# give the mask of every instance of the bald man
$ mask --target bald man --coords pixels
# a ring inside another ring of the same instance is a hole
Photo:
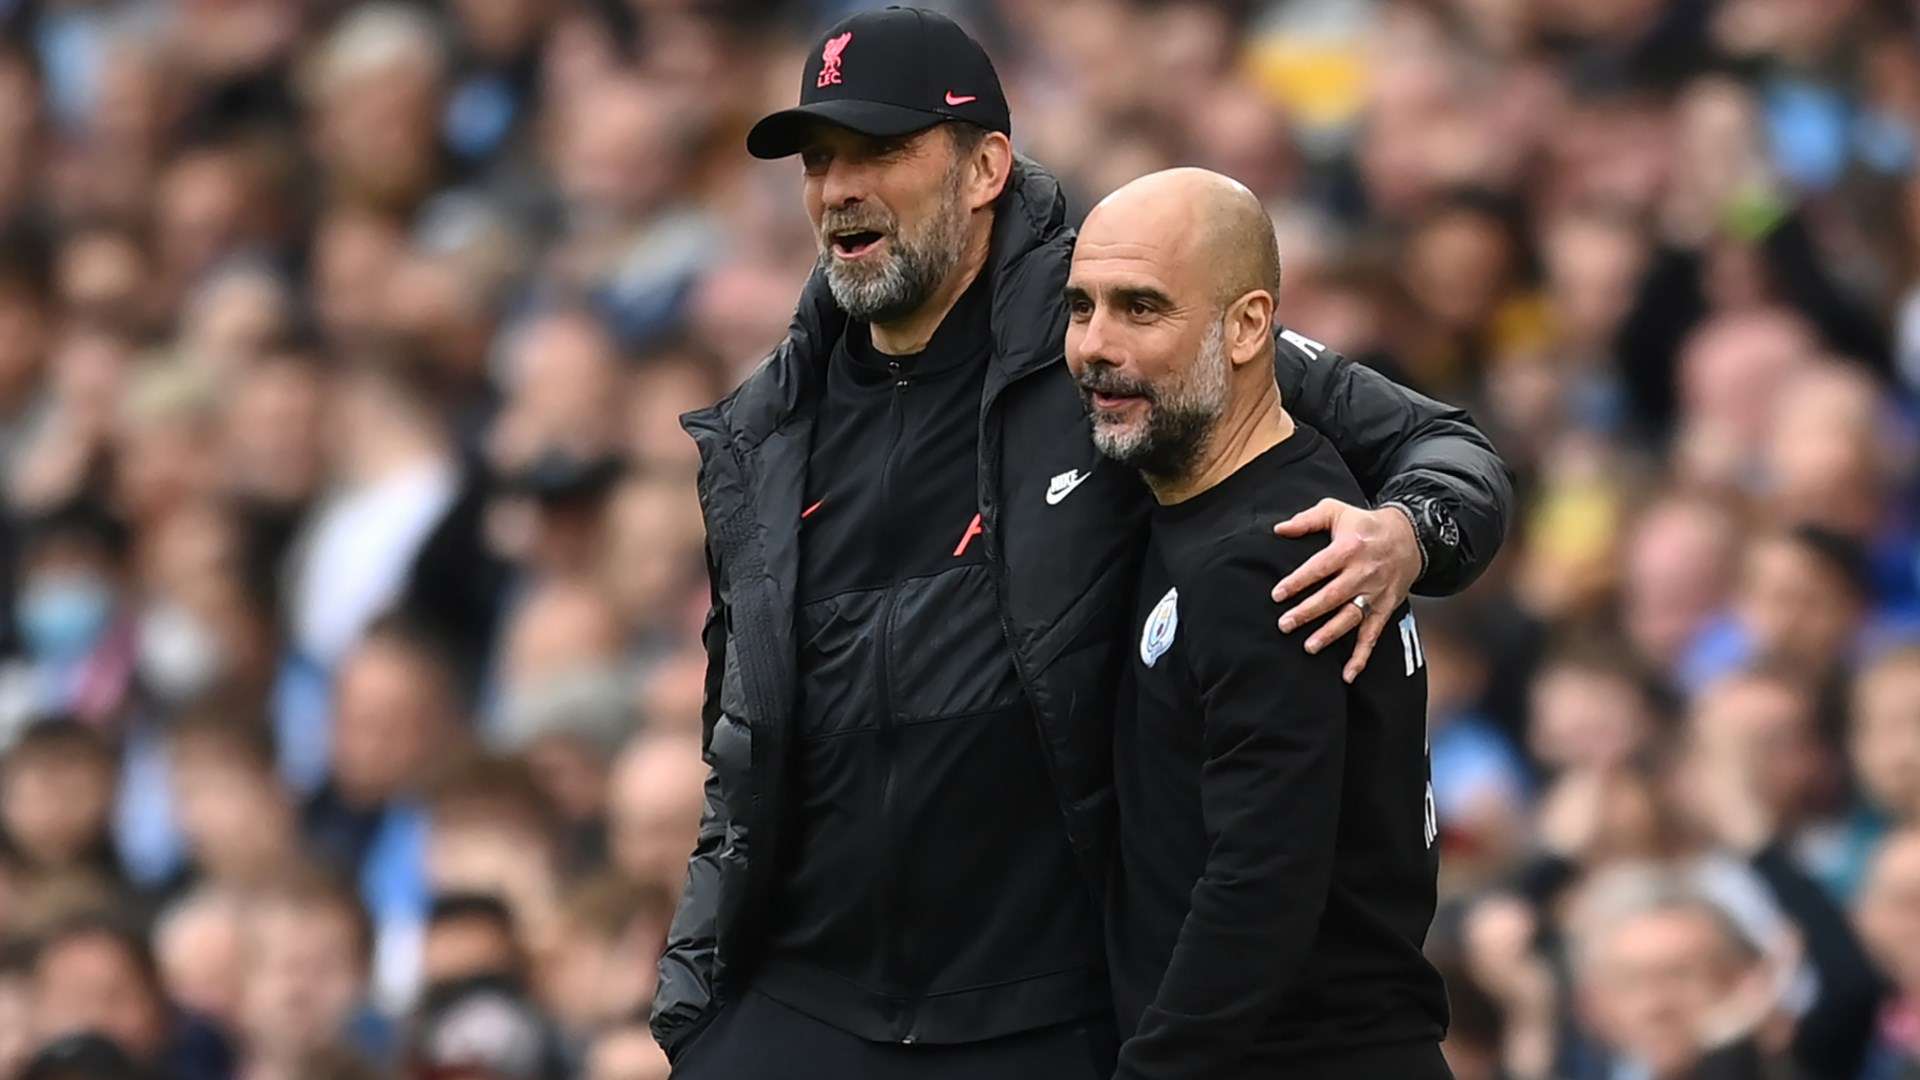
[[[1128,659],[1133,705],[1116,723],[1115,770],[1120,816],[1119,859],[1108,894],[1108,945],[1122,1044],[1117,1077],[1129,1080],[1374,1077],[1415,1080],[1450,1076],[1438,1047],[1446,1025],[1445,988],[1420,951],[1434,909],[1437,855],[1424,727],[1425,665],[1410,613],[1391,612],[1390,654],[1346,680],[1339,658],[1291,649],[1269,633],[1273,607],[1265,582],[1288,575],[1326,543],[1318,535],[1276,545],[1270,523],[1329,497],[1364,505],[1362,492],[1328,441],[1289,416],[1274,379],[1274,309],[1281,268],[1270,220],[1254,195],[1223,175],[1185,169],[1149,175],[1115,192],[1089,215],[1074,253],[1068,282],[1066,358],[1083,396],[1100,453],[1141,473],[1158,503],[1133,613],[1139,643]]]

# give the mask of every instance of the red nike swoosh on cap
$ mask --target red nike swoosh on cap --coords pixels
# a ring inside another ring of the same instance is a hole
[[[962,96],[954,94],[952,91],[947,91],[945,95],[945,101],[948,106],[957,106],[972,102],[977,100],[977,95],[970,95]]]

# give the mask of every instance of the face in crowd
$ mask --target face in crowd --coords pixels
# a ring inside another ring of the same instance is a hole
[[[1716,1038],[1725,1008],[1766,974],[1755,952],[1733,932],[1727,918],[1705,902],[1689,901],[1652,906],[1623,919],[1601,932],[1592,944],[1582,988],[1583,1003],[1590,1017],[1620,1052],[1662,1078],[1684,1076]]]

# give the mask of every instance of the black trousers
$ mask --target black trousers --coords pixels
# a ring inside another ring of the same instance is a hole
[[[980,1043],[953,1045],[903,1045],[868,1042],[806,1015],[758,992],[751,991],[727,1006],[678,1055],[671,1075],[674,1080],[1111,1080],[1118,1039],[1111,1021],[1106,1018],[1016,1034]]]

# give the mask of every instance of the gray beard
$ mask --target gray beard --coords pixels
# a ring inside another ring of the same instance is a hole
[[[949,172],[945,199],[937,212],[914,237],[897,231],[889,237],[889,250],[883,260],[872,266],[851,265],[834,257],[829,246],[822,246],[818,259],[835,302],[853,318],[867,322],[884,324],[904,318],[924,305],[960,264],[964,252],[967,215],[959,200],[961,172],[957,167]]]
[[[1157,479],[1177,480],[1187,476],[1199,458],[1228,404],[1230,367],[1225,354],[1223,321],[1215,321],[1208,329],[1187,377],[1152,395],[1146,424],[1129,429],[1103,424],[1094,413],[1091,434],[1097,450],[1105,456]]]

